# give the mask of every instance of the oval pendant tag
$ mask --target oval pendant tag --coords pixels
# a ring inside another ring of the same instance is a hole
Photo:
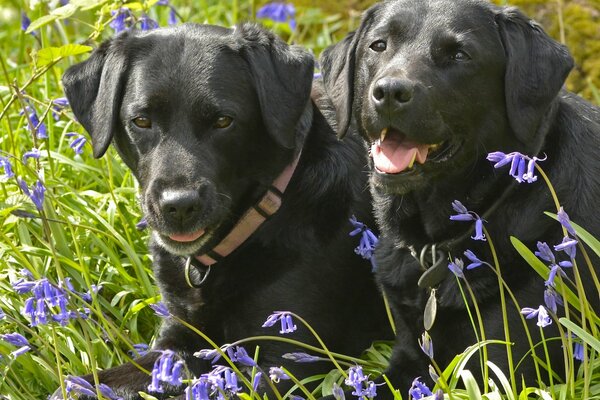
[[[428,331],[431,329],[435,321],[437,310],[436,289],[431,289],[429,297],[425,306],[424,315],[424,329]]]

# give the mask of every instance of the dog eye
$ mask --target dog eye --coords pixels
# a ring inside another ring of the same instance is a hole
[[[459,50],[455,52],[450,58],[455,61],[466,61],[470,60],[470,56],[465,52],[461,50]]]
[[[137,117],[132,120],[133,124],[139,128],[146,129],[148,129],[152,127],[152,122],[149,118],[141,117]]]
[[[223,129],[227,128],[232,124],[233,120],[231,117],[227,116],[220,116],[213,125],[213,127],[219,129]]]
[[[376,52],[382,52],[386,50],[387,48],[387,43],[383,40],[377,40],[370,45],[370,49]]]

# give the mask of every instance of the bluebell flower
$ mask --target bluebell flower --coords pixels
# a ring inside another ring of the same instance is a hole
[[[255,375],[252,382],[252,390],[256,392],[258,389],[259,388],[263,373],[259,371]]]
[[[563,251],[572,259],[576,257],[576,252],[578,241],[567,236],[568,237],[564,237],[562,243],[554,246],[554,250],[557,251]]]
[[[276,22],[285,22],[289,21],[289,26],[293,31],[296,27],[296,23],[295,16],[296,12],[295,8],[292,3],[275,2],[271,2],[266,4],[260,8],[257,12],[256,17],[270,19]]]
[[[433,382],[437,384],[440,378],[435,369],[432,365],[429,365],[428,371],[431,378]]]
[[[234,371],[229,368],[228,368],[224,370],[225,390],[229,393],[238,393],[241,389],[242,388],[238,386],[237,376]]]
[[[0,308],[0,320],[4,319],[6,316],[5,312]]]
[[[320,357],[311,355],[306,353],[300,352],[295,352],[293,353],[286,353],[282,355],[282,358],[290,360],[295,362],[302,363],[308,363],[320,361],[323,359]]]
[[[27,195],[29,197],[39,211],[43,209],[44,194],[46,189],[43,185],[39,179],[30,189],[23,179],[18,178],[17,181],[19,186],[26,196]]]
[[[430,336],[426,330],[422,335],[420,340],[418,341],[420,346],[422,350],[430,359],[434,359],[434,351],[432,341]]]
[[[162,318],[167,318],[171,315],[165,303],[161,302],[160,302],[153,304],[148,305],[154,310],[155,314]]]
[[[182,374],[184,363],[182,360],[176,360],[176,352],[169,350],[158,350],[161,354],[155,362],[151,374],[151,383],[148,387],[149,392],[163,393],[164,389],[161,382],[165,382],[173,386],[178,386],[182,384]]]
[[[237,346],[236,345],[235,350],[233,353],[233,357],[230,357],[232,361],[236,362],[248,367],[253,367],[257,365],[253,358],[251,358],[245,349],[241,346]]]
[[[64,109],[69,106],[68,98],[64,97],[60,97],[53,100],[52,101],[52,115],[55,121],[58,121],[60,118],[60,112]]]
[[[333,387],[332,393],[335,399],[336,400],[345,400],[345,395],[344,390],[336,383],[338,382],[334,382]]]
[[[80,134],[78,134],[74,132],[70,132],[64,135],[69,138],[75,137],[74,138],[70,143],[69,146],[73,149],[76,154],[82,154],[83,152],[83,148],[87,141],[86,137]]]
[[[290,333],[294,332],[297,328],[293,321],[291,314],[287,311],[276,311],[268,317],[262,327],[270,327],[274,325],[279,320],[281,324],[281,328],[280,332],[281,334]]]
[[[361,235],[359,245],[354,249],[355,253],[370,261],[372,266],[373,273],[376,269],[374,254],[374,250],[378,242],[378,238],[365,224],[357,220],[354,214],[349,220],[354,229],[348,234],[351,236]]]
[[[376,387],[373,381],[368,380],[368,376],[365,376],[361,366],[353,366],[348,369],[348,376],[344,381],[346,385],[350,386],[354,389],[352,394],[359,397],[364,397],[371,398],[376,396]]]
[[[269,377],[274,383],[278,383],[282,380],[290,380],[291,378],[285,372],[281,367],[271,367],[269,370]]]
[[[526,307],[521,310],[521,314],[525,315],[526,318],[529,319],[535,318],[537,315],[538,321],[536,325],[543,328],[551,324],[552,320],[548,314],[547,310],[541,305],[536,309]]]
[[[475,236],[470,237],[475,240],[487,241],[483,232],[483,221],[476,212],[469,211],[459,200],[454,200],[452,203],[452,207],[457,214],[449,216],[450,220],[457,221],[475,221]]]
[[[167,21],[169,26],[172,26],[177,24],[178,20],[176,12],[173,6],[170,6],[170,9],[168,17],[168,21]]]
[[[143,217],[135,226],[137,230],[141,231],[147,229],[148,225],[147,221],[145,217]]]
[[[44,122],[39,120],[37,113],[33,106],[28,105],[25,107],[25,111],[21,112],[21,114],[26,114],[29,122],[27,125],[28,129],[34,134],[35,134],[38,139],[47,139],[48,137],[47,132],[47,128]]]
[[[465,276],[463,271],[464,265],[463,261],[459,258],[455,258],[454,262],[449,262],[448,267],[453,274],[457,277],[465,280]]]
[[[583,361],[584,359],[584,348],[582,344],[578,342],[575,342],[574,345],[573,352],[573,356],[576,360]]]
[[[67,376],[65,379],[65,389],[70,399],[72,394],[81,395],[85,396],[89,396],[95,398],[97,397],[96,392],[93,386],[86,380],[80,377],[74,376]]]
[[[98,385],[98,389],[102,396],[107,399],[112,400],[123,400],[123,398],[119,396],[117,396],[115,392],[108,386],[105,384],[101,383]]]
[[[557,216],[558,220],[561,224],[567,231],[568,233],[574,237],[578,236],[577,235],[575,230],[570,221],[568,214],[564,211],[563,207],[560,207],[559,212],[558,210]]]
[[[313,74],[313,78],[314,80],[318,79],[322,77],[322,73],[320,72],[315,73]]]
[[[412,382],[412,385],[409,391],[409,395],[411,396],[413,400],[418,400],[433,395],[430,389],[425,384],[420,381],[420,376]]]
[[[476,268],[485,263],[479,259],[471,250],[465,250],[464,254],[471,263],[466,266],[466,269],[469,270]]]
[[[506,154],[500,151],[489,153],[487,157],[488,160],[495,163],[493,168],[500,168],[510,162],[511,166],[509,174],[520,183],[524,182],[531,183],[535,182],[537,180],[537,176],[535,176],[535,167],[537,161],[544,161],[546,158],[541,159],[536,157],[531,157],[517,152],[513,152]]]
[[[28,341],[25,337],[18,333],[10,333],[6,334],[0,334],[0,339],[14,346],[18,347],[20,348],[10,353],[12,357],[16,358],[17,357],[27,352],[31,349],[30,345]]]
[[[475,236],[471,236],[472,239],[477,240],[486,241],[485,235],[483,232],[483,223],[482,219],[478,218],[475,222]]]
[[[133,17],[131,11],[126,7],[122,7],[117,10],[112,10],[111,14],[114,18],[108,25],[117,33],[127,30],[132,27],[132,23]]]
[[[155,20],[151,19],[148,15],[144,13],[140,19],[139,18],[140,26],[141,30],[145,31],[155,29],[159,27],[159,25]]]
[[[136,343],[138,344],[133,344],[133,349],[127,352],[130,357],[139,357],[143,356],[147,354],[149,350],[149,345],[148,345],[144,343]]]
[[[556,260],[554,255],[547,243],[538,241],[537,244],[538,251],[535,251],[534,254],[541,259],[550,263],[556,263]]]
[[[545,287],[546,288],[544,292],[544,301],[547,308],[556,314],[557,312],[558,305],[564,305],[561,297],[555,290],[551,285]]]
[[[192,381],[192,382],[185,390],[185,398],[187,399],[191,398],[193,400],[210,400],[209,392],[212,386],[204,374],[203,376]]]
[[[2,167],[4,171],[4,178],[7,179],[14,177],[14,173],[12,169],[12,165],[7,157],[0,156],[0,167]]]
[[[36,148],[32,148],[31,150],[25,153],[24,154],[22,158],[23,163],[26,163],[29,158],[38,159],[39,159],[41,154],[39,150]]]
[[[30,20],[25,12],[22,12],[21,15],[21,27],[22,31],[26,31],[29,27],[31,23],[31,20]]]
[[[199,351],[194,353],[194,356],[205,360],[210,360],[213,365],[217,360],[218,360],[222,357],[221,356],[220,352],[216,349],[202,349]]]

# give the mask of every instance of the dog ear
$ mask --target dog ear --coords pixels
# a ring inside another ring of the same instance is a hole
[[[285,148],[291,149],[296,146],[296,131],[297,125],[309,102],[314,70],[314,60],[312,55],[299,46],[289,45],[270,32],[255,24],[248,23],[237,27],[235,33],[241,36],[240,54],[245,58],[249,65],[260,104],[263,120],[269,133],[277,143]]]
[[[363,15],[359,28],[355,31],[350,33],[341,41],[325,49],[321,55],[320,60],[321,70],[326,91],[333,103],[336,110],[337,124],[337,132],[339,139],[344,137],[351,123],[352,115],[352,108],[354,100],[354,92],[355,70],[357,54],[357,47],[361,37],[370,27],[375,13],[380,6],[376,5],[367,10]]]
[[[62,78],[64,90],[76,118],[91,136],[94,157],[99,158],[106,152],[118,123],[120,107],[124,88],[127,65],[125,54],[122,50],[123,44],[128,35],[124,34],[107,41],[97,48],[87,60],[70,67],[65,73]]]
[[[545,114],[562,87],[574,63],[566,47],[552,39],[543,31],[541,27],[515,8],[509,7],[502,9],[496,18],[506,55],[505,92],[507,111],[510,124],[516,136],[522,143],[531,144],[535,139]]]

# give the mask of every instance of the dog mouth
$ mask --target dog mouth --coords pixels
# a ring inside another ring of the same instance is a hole
[[[201,237],[205,235],[206,231],[205,229],[200,229],[196,231],[189,233],[179,233],[167,235],[166,236],[171,240],[178,243],[189,243],[194,242],[200,238]]]
[[[449,139],[432,144],[419,143],[408,138],[404,133],[392,128],[384,128],[380,133],[378,139],[372,143],[370,151],[376,172],[381,174],[390,175],[403,175],[412,173],[418,170],[423,166],[427,164],[437,164],[445,162],[454,156],[460,147],[460,143]]]

